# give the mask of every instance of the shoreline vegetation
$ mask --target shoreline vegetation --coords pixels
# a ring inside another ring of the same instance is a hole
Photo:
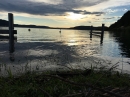
[[[113,70],[115,67],[116,66],[112,66],[109,70],[99,70],[99,71],[92,69],[94,68],[83,70],[85,71],[79,70],[63,71],[59,72],[59,71],[54,72],[50,71],[46,72],[32,72],[28,71],[25,73],[19,76],[14,76],[10,73],[12,72],[8,72],[8,77],[0,77],[0,96],[3,97],[130,97],[130,82],[129,84],[130,79],[130,75],[117,72],[113,72]]]
[[[10,69],[7,69],[7,76],[0,76],[0,97],[130,97],[130,75],[117,71],[115,71],[118,66],[117,62],[116,64],[115,64],[108,68],[104,66],[100,67],[92,66],[83,70],[81,69],[73,69],[57,71],[42,71],[42,72],[26,70],[25,73],[19,74],[19,70],[17,75],[13,75]]]

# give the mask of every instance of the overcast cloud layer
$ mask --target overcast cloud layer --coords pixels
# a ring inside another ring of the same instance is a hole
[[[100,12],[91,12],[80,10],[74,10],[77,8],[83,7],[87,7],[92,6],[98,4],[102,2],[109,1],[107,0],[61,0],[63,1],[59,0],[56,0],[57,4],[51,4],[54,2],[50,3],[45,1],[47,0],[44,1],[46,2],[42,2],[45,0],[40,0],[40,2],[38,2],[35,0],[0,0],[0,11],[15,12],[25,13],[37,15],[60,15],[58,16],[63,15],[67,15],[66,12],[71,12],[83,14],[94,14],[99,15],[104,13]]]

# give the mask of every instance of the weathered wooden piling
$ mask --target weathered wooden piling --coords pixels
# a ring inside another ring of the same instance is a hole
[[[12,13],[8,13],[8,17],[9,25],[9,52],[12,53],[14,52],[14,32],[13,34],[14,30],[14,27],[13,22],[14,24],[13,19],[13,14]]]
[[[94,31],[93,33],[93,26],[90,27],[90,39],[92,39],[92,35],[99,36],[100,38],[100,43],[102,44],[103,43],[104,31],[104,24],[102,24],[102,28],[100,32],[99,31],[97,32]]]
[[[102,29],[101,34],[101,38],[100,42],[103,43],[104,31],[104,24],[102,24]]]

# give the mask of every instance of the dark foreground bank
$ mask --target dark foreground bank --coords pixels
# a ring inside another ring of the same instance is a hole
[[[39,73],[31,72],[27,72],[27,73],[17,77],[12,76],[10,72],[9,75],[8,77],[0,77],[0,97],[130,97],[130,79],[129,75],[125,74],[121,74],[117,72],[111,73],[113,72],[107,71],[94,71],[91,69],[80,72],[82,71],[75,70],[67,72],[46,72],[38,74]]]

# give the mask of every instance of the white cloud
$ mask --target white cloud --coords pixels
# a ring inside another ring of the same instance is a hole
[[[43,3],[52,4],[56,5],[62,3],[62,0],[27,0],[33,2],[38,2]]]
[[[126,5],[130,5],[130,1],[126,0],[108,0],[110,1],[103,2],[93,6],[87,7],[85,8],[84,6],[83,8],[89,11],[102,11],[107,8],[113,7]]]
[[[128,9],[123,9],[124,12],[128,11]]]

